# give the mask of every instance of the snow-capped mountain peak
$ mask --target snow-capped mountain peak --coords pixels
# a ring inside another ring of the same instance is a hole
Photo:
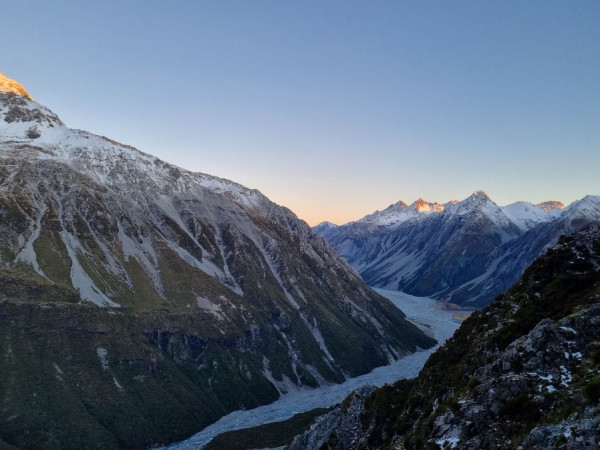
[[[552,201],[547,201],[540,203],[537,205],[546,211],[561,210],[565,208],[565,206],[562,202],[556,201],[554,201],[550,200]]]
[[[416,201],[410,205],[410,208],[415,210],[419,212],[440,212],[444,210],[444,206],[436,202],[428,202],[420,198]]]
[[[51,159],[79,166],[86,166],[109,184],[105,174],[123,167],[125,161],[131,170],[130,176],[122,178],[123,184],[148,182],[160,191],[165,191],[173,173],[178,172],[178,184],[182,189],[184,184],[204,188],[216,193],[225,195],[239,203],[268,215],[267,209],[273,209],[271,202],[258,190],[250,189],[232,181],[200,173],[195,173],[163,163],[156,158],[132,147],[102,136],[94,135],[85,131],[70,129],[49,108],[34,101],[21,84],[0,74],[0,141],[48,146],[44,152],[30,152],[33,159]],[[136,178],[133,174],[143,168],[139,173],[140,177]]]
[[[329,221],[324,221],[315,226],[317,227],[320,227],[324,229],[329,228],[336,228],[339,226]]]
[[[600,216],[600,195],[588,195],[583,198],[572,203],[566,208],[563,210],[561,215],[566,215],[574,217],[580,216],[583,217],[595,218]]]
[[[543,222],[547,222],[557,217],[561,211],[558,207],[547,207],[547,208],[524,201],[518,201],[501,208],[504,214],[513,222],[523,230],[527,230],[532,228],[538,224]],[[547,203],[553,203],[560,204],[560,202],[544,202]]]
[[[65,135],[66,128],[63,122],[48,108],[34,101],[30,95],[21,84],[8,78],[0,73],[0,135],[9,139],[30,142],[34,140],[38,142],[54,143],[60,141]]]
[[[477,205],[484,204],[491,202],[491,203],[495,204],[490,198],[485,191],[481,190],[476,190],[478,191],[475,191],[461,203],[470,204],[474,205],[477,204]]]
[[[27,97],[33,101],[32,97],[20,83],[7,77],[2,73],[0,71],[0,92],[17,94],[18,95],[23,95]]]
[[[330,232],[335,230],[335,229],[339,226],[328,221],[324,221],[313,227],[313,231],[320,235],[326,235]]]
[[[487,216],[489,219],[498,224],[505,224],[508,222],[508,218],[503,214],[499,206],[482,190],[478,190],[465,199],[454,204],[447,205],[447,209],[451,213],[463,216],[475,214]]]

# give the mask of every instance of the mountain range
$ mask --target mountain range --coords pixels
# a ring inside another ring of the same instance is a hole
[[[187,171],[110,139],[67,127],[54,112],[33,100],[24,87],[0,74],[0,397],[0,446],[11,448],[85,448],[91,441],[99,448],[141,448],[153,443],[180,440],[230,411],[267,403],[290,391],[328,385],[362,373],[435,343],[386,299],[374,292],[335,251],[287,208],[276,205],[259,192],[218,177]]]
[[[314,227],[315,232],[325,237],[331,244],[360,274],[369,285],[380,288],[403,291],[412,295],[432,297],[444,301],[477,308],[487,304],[517,281],[527,266],[557,241],[561,235],[571,233],[592,222],[600,221],[600,196],[590,195],[565,207],[561,202],[549,201],[536,205],[522,201],[500,208],[484,191],[477,191],[464,200],[442,204],[427,202],[421,199],[410,205],[399,202],[354,222],[339,226],[326,222]]]

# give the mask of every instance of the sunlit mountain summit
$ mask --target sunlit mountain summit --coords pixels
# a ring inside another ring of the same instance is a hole
[[[0,72],[0,92],[7,93],[12,93],[18,95],[23,95],[32,100],[34,99],[31,96],[21,84],[16,81],[9,78],[4,74]]]

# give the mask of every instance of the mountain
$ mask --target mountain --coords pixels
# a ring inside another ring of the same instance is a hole
[[[332,229],[334,229],[339,226],[328,221],[324,221],[314,227],[313,226],[313,231],[317,234],[322,235],[326,233]]]
[[[525,231],[530,229],[540,223],[551,221],[559,216],[562,209],[564,209],[564,205],[559,202],[544,202],[538,205],[534,205],[528,202],[520,201],[503,207],[502,208],[503,213],[513,222]]]
[[[356,272],[325,241],[287,209],[271,202],[261,193],[220,178],[184,170],[108,138],[69,128],[49,109],[35,102],[22,86],[0,74],[0,386],[0,446],[23,448],[84,448],[92,443],[99,448],[138,448],[184,438],[228,412],[274,401],[282,393],[336,383],[435,343],[407,320],[402,312],[363,283]]]
[[[600,227],[596,222],[564,237],[526,270],[520,281],[486,307],[467,318],[453,336],[431,356],[417,378],[401,381],[379,389],[365,387],[348,397],[341,406],[319,420],[307,433],[296,438],[290,449],[402,449],[441,448],[469,449],[500,448],[506,449],[541,448],[596,449],[600,442]]]
[[[503,207],[498,206],[481,190],[462,201],[455,201],[444,204],[430,203],[420,200],[409,206],[401,202],[369,215],[358,221],[327,229],[315,228],[361,275],[368,284],[375,287],[403,291],[413,295],[430,297],[467,306],[481,307],[516,282],[527,266],[546,249],[555,243],[562,234],[574,231],[591,222],[600,220],[600,196],[588,196],[566,208],[559,202],[546,202],[537,206],[526,202],[519,202]]]

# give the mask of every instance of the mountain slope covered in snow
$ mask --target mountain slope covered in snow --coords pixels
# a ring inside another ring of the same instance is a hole
[[[257,191],[220,178],[184,170],[108,138],[69,128],[49,109],[33,101],[19,85],[0,74],[0,361],[0,396],[4,402],[0,414],[0,441],[21,448],[50,448],[57,442],[75,448],[92,441],[105,448],[140,446],[184,438],[229,411],[272,401],[283,393],[341,381],[434,343],[388,301],[370,289],[330,245],[287,209],[273,203]]]

